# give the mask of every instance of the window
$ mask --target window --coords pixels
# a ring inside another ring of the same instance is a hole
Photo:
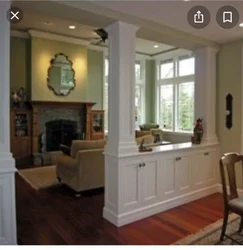
[[[185,55],[181,56],[175,56],[171,58],[157,62],[157,67],[158,71],[157,78],[157,121],[164,130],[176,132],[187,132],[191,133],[193,131],[194,115],[194,74],[195,68],[194,66],[195,62],[194,57]]]
[[[145,110],[145,65],[143,61],[141,60],[136,60],[135,65],[135,115],[134,120],[135,122],[135,117],[137,117],[137,123],[140,124],[144,122]],[[104,84],[104,92],[103,103],[103,107],[105,111],[105,115],[104,119],[105,125],[105,132],[108,132],[108,71],[109,65],[108,60],[109,59],[105,58],[105,66],[104,73],[105,77]]]

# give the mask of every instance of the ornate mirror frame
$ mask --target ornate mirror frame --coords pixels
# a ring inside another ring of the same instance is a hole
[[[54,94],[58,96],[68,96],[70,94],[71,90],[73,90],[76,86],[75,74],[75,70],[73,68],[73,62],[70,60],[69,60],[68,56],[62,53],[57,53],[56,55],[55,53],[54,59],[53,57],[50,61],[50,65],[48,69],[48,73],[47,82],[48,88],[53,91]],[[69,92],[63,93],[57,93],[56,89],[52,86],[50,84],[51,80],[50,77],[50,73],[52,68],[55,63],[56,60],[58,56],[64,56],[66,60],[70,63],[71,70],[73,73],[73,86],[67,91]]]

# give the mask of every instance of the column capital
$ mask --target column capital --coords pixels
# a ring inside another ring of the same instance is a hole
[[[220,50],[219,47],[205,46],[206,47],[201,47],[196,49],[193,51],[195,54],[203,52],[201,53],[208,53],[217,54],[219,51]]]
[[[113,23],[106,27],[105,29],[108,33],[109,34],[115,32],[121,31],[122,30],[126,30],[126,32],[130,32],[129,31],[133,33],[137,33],[135,32],[140,28],[136,26],[131,24],[120,21],[117,21]]]

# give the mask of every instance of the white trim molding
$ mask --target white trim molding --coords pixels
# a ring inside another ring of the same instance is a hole
[[[76,38],[69,37],[61,35],[59,35],[51,33],[45,32],[34,30],[30,30],[28,31],[31,36],[31,37],[35,37],[47,39],[56,41],[69,43],[81,45],[87,46],[89,45],[89,41],[84,40]]]

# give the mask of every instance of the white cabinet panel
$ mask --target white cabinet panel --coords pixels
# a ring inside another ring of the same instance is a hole
[[[216,156],[217,157],[216,151],[206,151],[204,152],[200,152],[194,155],[193,158],[192,162],[193,162],[192,168],[193,180],[193,186],[196,188],[202,188],[216,183],[217,182],[216,177],[217,166],[218,167]]]
[[[163,195],[163,196],[165,199],[174,197],[176,195],[176,191],[175,170],[175,159],[174,157],[172,158],[164,159],[162,162],[162,173],[163,178],[161,179],[163,190],[162,189]]]
[[[216,160],[216,152],[214,151],[210,151],[212,152],[205,152],[204,155],[204,161],[203,174],[205,185],[206,186],[216,183],[216,171],[217,167],[219,167]]]
[[[190,158],[186,156],[182,157],[177,157],[175,161],[176,171],[176,178],[177,190],[177,194],[181,194],[189,191],[191,187],[191,169]]]
[[[159,189],[159,162],[160,161],[156,160],[147,161],[146,160],[142,162],[142,166],[143,166],[141,170],[142,170],[142,199],[144,204],[150,204],[156,202],[157,199],[158,201]]]
[[[122,210],[125,212],[139,207],[141,198],[140,199],[141,181],[141,176],[140,166],[139,168],[140,161],[134,160],[136,161],[131,161],[130,163],[126,163],[122,166],[121,171],[121,182],[122,192],[121,197],[122,197],[121,201],[122,205]]]

